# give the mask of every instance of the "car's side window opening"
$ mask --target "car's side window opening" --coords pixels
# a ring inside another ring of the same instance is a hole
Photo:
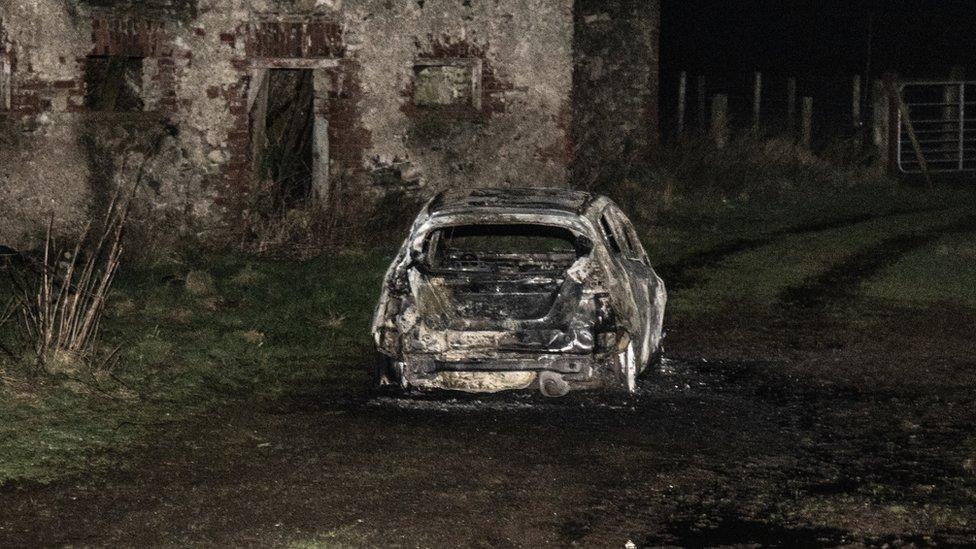
[[[601,228],[607,241],[610,246],[611,250],[615,255],[619,255],[621,252],[621,248],[609,221],[606,213],[600,217],[600,222]]]
[[[636,231],[633,226],[625,216],[621,213],[618,220],[620,231],[624,236],[629,250],[628,257],[646,264],[647,262],[646,254],[641,243]]]
[[[613,233],[619,243],[623,253],[628,259],[646,264],[648,264],[645,252],[637,234],[632,225],[623,212],[616,208],[612,208],[607,211],[609,215],[605,215],[608,219],[608,225],[613,229]]]
[[[634,228],[628,224],[626,231],[633,243],[633,257],[637,260],[645,264],[649,264],[646,253]]]
[[[634,257],[638,256],[637,250],[638,248],[634,240],[634,236],[628,227],[626,222],[622,220],[617,220],[620,228],[620,232],[623,236],[625,243],[625,247],[627,250],[629,256]]]

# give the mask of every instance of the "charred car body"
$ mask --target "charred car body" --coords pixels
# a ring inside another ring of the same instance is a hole
[[[610,199],[588,193],[556,189],[481,189],[439,194],[423,208],[386,275],[373,322],[373,335],[381,358],[375,370],[377,384],[422,389],[442,389],[483,392],[537,388],[546,396],[561,396],[576,389],[619,389],[634,392],[637,375],[656,358],[660,348],[666,293],[628,219]]]

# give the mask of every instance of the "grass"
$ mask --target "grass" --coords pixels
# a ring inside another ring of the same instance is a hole
[[[265,261],[232,256],[176,262],[124,274],[115,290],[103,334],[105,347],[121,347],[121,359],[112,379],[83,383],[69,375],[21,380],[0,385],[0,486],[14,482],[47,482],[112,467],[125,467],[153,433],[178,427],[188,419],[229,403],[251,400],[260,404],[287,398],[347,398],[362,384],[372,351],[368,327],[383,271],[392,257],[380,251],[358,253],[350,252],[305,263]],[[17,365],[6,363],[9,378],[17,380]],[[211,278],[213,283],[187,285],[186,280]]]
[[[237,395],[254,393],[271,396],[282,393],[296,379],[322,383],[349,373],[339,367],[350,363],[361,364],[369,349],[368,326],[382,274],[389,259],[381,253],[350,252],[305,263],[260,261],[237,257],[223,257],[188,272],[212,276],[212,287],[189,291],[178,279],[185,266],[159,267],[122,281],[125,295],[136,307],[117,317],[124,322],[106,334],[107,341],[132,349],[125,355],[134,372],[154,372],[150,385],[167,395],[179,384],[186,384],[182,391],[194,391],[201,383],[217,394]],[[185,369],[190,364],[198,379],[186,380]],[[160,286],[162,279],[175,281]],[[175,369],[176,378],[168,376]]]
[[[122,272],[112,295],[102,335],[104,349],[121,348],[119,364],[111,377],[82,382],[70,374],[28,378],[16,362],[0,362],[0,484],[45,483],[111,468],[130,467],[139,450],[164,431],[176,436],[188,420],[224,406],[245,403],[268,406],[287,399],[344,400],[364,388],[366,366],[373,357],[368,327],[381,280],[393,249],[335,253],[307,262],[265,260],[236,255],[194,255],[158,261],[155,265]],[[855,185],[815,160],[779,165],[757,183],[762,166],[708,157],[704,169],[688,158],[676,162],[661,179],[663,187],[618,187],[609,191],[636,221],[655,266],[670,268],[715,248],[745,242],[747,247],[687,271],[697,283],[671,292],[669,306],[672,315],[701,315],[729,304],[771,307],[783,291],[823,273],[826,269],[887,238],[944,226],[973,209],[974,194],[944,189],[930,191],[901,187],[868,178]],[[976,272],[971,235],[955,234],[905,256],[864,287],[863,295],[885,302],[920,308],[952,300],[976,308]],[[734,181],[723,194],[713,190],[722,183],[712,162],[734,162],[725,171]],[[698,190],[689,182],[702,170],[711,170]],[[781,184],[792,176],[802,177],[805,185]],[[667,181],[678,179],[671,191]]]
[[[736,240],[762,238],[800,227],[868,216],[881,216],[897,212],[947,209],[963,204],[976,205],[976,198],[969,192],[941,189],[935,192],[889,184],[832,189],[828,192],[813,188],[802,188],[786,194],[775,196],[744,197],[697,202],[687,198],[673,199],[671,206],[663,207],[641,226],[643,239],[653,262],[658,265],[673,264],[693,255]],[[618,197],[617,202],[631,211],[640,205],[628,205],[626,200]]]
[[[782,293],[788,289],[800,285],[860,251],[893,236],[912,234],[941,227],[966,215],[967,210],[953,210],[899,215],[865,221],[846,227],[785,236],[769,243],[734,255],[714,265],[690,273],[700,277],[701,283],[692,288],[675,293],[670,305],[674,314],[703,314],[731,305],[767,308],[777,303]]]
[[[976,308],[976,232],[945,235],[934,243],[906,255],[881,273],[879,277],[866,284],[864,292],[867,297],[909,307],[931,307],[944,306]]]

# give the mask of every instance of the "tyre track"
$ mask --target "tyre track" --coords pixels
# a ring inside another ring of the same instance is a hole
[[[781,293],[778,299],[778,307],[806,314],[823,312],[833,305],[849,305],[856,300],[858,291],[863,283],[873,278],[886,268],[894,264],[907,254],[929,244],[947,234],[976,231],[976,216],[970,215],[950,224],[927,230],[896,235],[883,240],[872,246],[865,248],[844,260],[835,264],[822,273],[809,278],[801,284],[788,288]]]
[[[736,239],[701,252],[691,255],[671,264],[659,266],[656,270],[666,282],[669,289],[685,289],[693,287],[701,281],[701,277],[695,275],[693,271],[713,266],[732,256],[772,244],[779,238],[820,232],[847,227],[871,221],[886,219],[903,215],[945,211],[950,209],[936,208],[895,209],[883,214],[864,214],[827,221],[818,221],[770,232],[761,237]]]

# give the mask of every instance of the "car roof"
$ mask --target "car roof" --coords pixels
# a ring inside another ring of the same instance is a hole
[[[507,209],[519,211],[528,211],[553,210],[581,215],[597,197],[588,192],[557,188],[480,188],[478,189],[456,190],[445,191],[439,194],[431,201],[429,208],[430,214],[439,214],[469,212],[485,209]]]

